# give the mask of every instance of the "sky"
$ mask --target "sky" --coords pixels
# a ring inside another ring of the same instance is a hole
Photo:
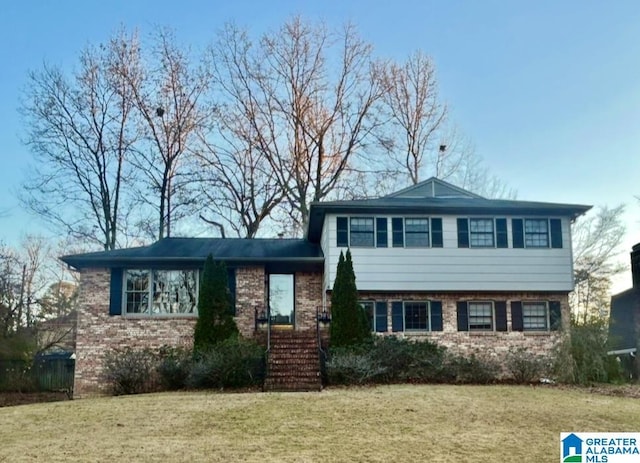
[[[0,240],[12,245],[24,233],[47,233],[46,224],[22,211],[15,196],[29,171],[30,153],[20,140],[25,135],[18,110],[28,72],[49,63],[71,72],[83,47],[105,41],[122,26],[148,34],[156,25],[173,27],[179,40],[197,49],[205,47],[224,24],[232,21],[256,34],[275,29],[295,14],[336,28],[349,21],[356,25],[362,37],[373,45],[377,57],[402,60],[418,49],[434,58],[442,98],[447,102],[456,125],[471,141],[491,172],[517,191],[517,199],[608,206],[625,203],[627,231],[619,258],[627,265],[631,246],[640,241],[640,185],[636,180],[640,174],[640,3],[636,0],[593,1],[589,0],[539,1],[453,0],[395,0],[253,1],[81,0],[0,0]],[[614,293],[632,286],[629,271],[615,281]]]

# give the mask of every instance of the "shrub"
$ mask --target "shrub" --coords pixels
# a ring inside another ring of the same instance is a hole
[[[332,351],[330,359],[326,363],[326,369],[328,381],[332,384],[351,385],[360,385],[370,383],[374,383],[382,377],[386,371],[373,356],[371,351],[364,349],[337,348]]]
[[[217,344],[204,351],[199,351],[196,355],[186,381],[187,387],[198,388],[237,388],[250,387],[262,384],[265,374],[265,362],[264,349],[254,342],[238,338],[233,338]]]
[[[212,346],[231,338],[238,337],[238,329],[233,318],[232,298],[228,286],[228,275],[226,266],[224,262],[215,262],[210,254],[205,262],[200,283],[198,303],[198,319],[195,326],[194,335],[194,351],[206,351]]]
[[[109,385],[114,395],[134,394],[151,392],[157,389],[157,377],[156,370],[158,362],[157,354],[149,349],[135,349],[128,347],[120,349],[114,349],[105,353],[103,374],[105,380]]]
[[[488,384],[496,381],[500,370],[500,366],[497,361],[486,357],[478,356],[474,353],[468,357],[457,355],[450,355],[446,361],[447,365],[446,368],[457,383],[470,384]]]
[[[586,385],[594,383],[617,381],[621,380],[623,376],[619,365],[614,356],[608,356],[607,336],[608,332],[607,325],[604,321],[596,319],[579,324],[572,320],[570,336],[565,336],[557,346],[554,355],[554,373],[558,381],[562,382]]]
[[[186,387],[186,381],[190,373],[192,365],[192,359],[193,355],[191,351],[187,349],[178,347],[163,346],[158,353],[159,361],[158,359],[157,371],[159,375],[159,380],[163,390],[177,390]]]
[[[452,376],[447,372],[444,361],[446,349],[438,346],[428,341],[415,342],[395,337],[382,337],[372,342],[346,348],[332,348],[330,358],[326,365],[329,383],[342,384],[388,383],[409,382],[415,383],[444,382]]]
[[[37,391],[37,383],[32,373],[32,363],[20,360],[9,361],[7,360],[0,360],[0,391],[5,392],[18,392],[22,393],[33,392]]]
[[[513,379],[516,383],[523,384],[538,382],[547,372],[547,368],[548,360],[541,356],[531,353],[526,349],[522,347],[509,352],[506,357],[506,366]]]
[[[359,345],[371,339],[371,331],[370,324],[364,309],[358,302],[358,294],[350,251],[347,249],[346,259],[341,251],[338,263],[331,299],[331,306],[332,322],[330,326],[331,339],[331,345],[335,347],[342,347]]]

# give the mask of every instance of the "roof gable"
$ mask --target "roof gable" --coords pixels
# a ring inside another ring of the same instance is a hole
[[[388,198],[481,198],[483,197],[434,177],[433,177],[394,193],[387,195]]]

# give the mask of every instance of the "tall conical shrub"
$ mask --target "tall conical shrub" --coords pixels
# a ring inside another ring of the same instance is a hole
[[[215,262],[210,254],[205,262],[200,281],[198,304],[198,319],[196,323],[194,334],[194,351],[201,351],[206,350],[211,346],[238,335],[238,329],[233,318],[232,300],[228,285],[227,269],[224,262]]]
[[[341,251],[338,263],[331,299],[331,308],[332,320],[330,328],[330,342],[333,347],[342,347],[361,344],[369,339],[371,335],[369,323],[365,311],[359,303],[354,270],[350,251],[347,250],[346,259]]]

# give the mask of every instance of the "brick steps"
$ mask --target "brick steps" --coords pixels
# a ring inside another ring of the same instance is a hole
[[[268,359],[268,374],[263,387],[265,391],[297,392],[306,391],[321,391],[321,383],[318,344],[315,332],[311,331],[302,332],[292,331],[275,331],[271,332],[271,347]]]

